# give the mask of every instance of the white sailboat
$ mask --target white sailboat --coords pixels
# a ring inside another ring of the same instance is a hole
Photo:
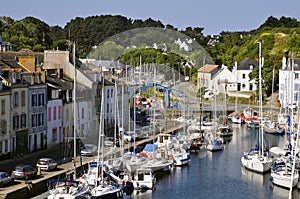
[[[216,122],[214,122],[213,134],[211,137],[207,137],[207,141],[208,139],[209,141],[206,148],[208,148],[206,149],[212,152],[218,151],[222,151],[224,148],[224,146],[222,144],[223,140],[218,137],[217,137],[216,133],[217,131]],[[216,98],[216,94],[214,94],[214,116],[215,120],[217,118],[216,113],[216,105],[217,107]]]
[[[290,193],[289,198],[292,198],[292,190],[298,183],[299,175],[298,170],[295,169],[296,161],[296,157],[298,149],[298,142],[299,136],[294,135],[294,120],[292,119],[294,115],[294,108],[293,110],[292,108],[290,116],[288,113],[287,118],[287,126],[288,144],[288,148],[290,153],[284,158],[279,158],[275,161],[271,171],[270,181],[274,184],[282,187],[290,189]],[[294,74],[294,65],[292,62],[292,68],[291,74]],[[291,85],[294,85],[293,81],[293,77],[292,75],[290,82],[291,80]],[[292,90],[291,94],[293,97],[294,91],[293,93],[294,86],[292,86]],[[299,108],[298,110],[298,122],[299,120]],[[299,132],[299,126],[298,124],[297,132]],[[288,109],[286,109],[286,112],[288,112]]]
[[[242,166],[246,168],[247,169],[260,173],[264,173],[270,171],[271,169],[272,162],[272,158],[266,156],[266,153],[264,149],[263,142],[264,144],[263,137],[263,123],[259,128],[259,134],[261,138],[256,148],[252,149],[249,150],[249,152],[245,152],[241,159]],[[262,117],[262,86],[261,69],[262,65],[261,50],[261,42],[259,42],[259,104],[260,102],[259,109],[259,115],[261,119]]]
[[[236,85],[235,101],[235,110],[234,114],[230,116],[231,122],[234,124],[240,124],[242,123],[242,119],[240,115],[241,114],[238,114],[237,110],[238,94],[237,95],[238,91],[238,86]],[[237,73],[237,64],[235,61],[236,73]],[[237,79],[238,77],[238,75],[236,74]],[[238,83],[238,79],[237,80],[237,85]]]

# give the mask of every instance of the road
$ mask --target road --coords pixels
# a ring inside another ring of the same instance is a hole
[[[8,160],[4,160],[0,161],[0,170],[8,172],[10,174],[14,168],[17,164],[28,164],[35,167],[36,163],[39,158],[46,157],[50,157],[54,159],[59,163],[57,164],[61,164],[66,162],[64,159],[64,149],[63,144],[59,144],[40,151],[29,154],[22,156],[20,156],[17,158],[12,159]],[[71,159],[73,155],[73,153],[70,153],[68,160],[71,161]]]

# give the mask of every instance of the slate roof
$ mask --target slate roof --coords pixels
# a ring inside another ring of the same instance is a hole
[[[46,79],[46,83],[49,83],[51,87],[56,88],[63,90],[72,90],[73,86],[73,81],[69,79],[64,78],[62,79],[49,76],[47,76]]]
[[[240,62],[237,67],[237,70],[252,70],[250,67],[251,64],[253,67],[253,69],[259,65],[259,63],[255,61],[250,58],[246,58]]]
[[[294,71],[300,71],[300,58],[294,58],[293,62],[294,60]],[[282,70],[291,70],[291,66],[290,68],[291,65],[289,64],[290,60],[287,60],[287,62],[286,67]]]

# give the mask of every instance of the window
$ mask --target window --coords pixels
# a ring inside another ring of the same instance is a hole
[[[299,73],[295,73],[295,79],[299,79]]]
[[[21,128],[27,127],[26,126],[26,114],[24,113],[22,114],[21,115]]]
[[[83,120],[84,118],[84,109],[83,107],[81,112],[83,113],[81,113],[82,117]]]
[[[244,84],[242,84],[242,88],[245,88],[247,86]]]
[[[5,100],[1,100],[1,114],[5,114]]]
[[[58,112],[59,110],[58,115],[58,119],[62,119],[62,106],[57,107],[59,108]]]
[[[0,127],[1,129],[1,133],[4,134],[6,133],[7,129],[7,121],[3,119],[0,121],[1,123]]]
[[[14,103],[14,107],[18,107],[18,103],[19,97],[18,96],[18,92],[14,92],[13,99],[14,97],[13,101]]]
[[[32,94],[32,107],[38,106],[37,105],[37,94]]]
[[[33,115],[32,116],[32,127],[36,127],[37,125],[37,115],[35,114]]]
[[[48,121],[51,121],[51,107],[48,107]]]
[[[52,141],[58,140],[57,139],[57,128],[53,128],[52,131]]]
[[[13,118],[13,129],[15,130],[19,128],[19,115],[14,115]]]
[[[113,96],[113,89],[111,89],[111,99]]]
[[[81,137],[84,137],[84,124],[81,124]]]
[[[109,98],[109,89],[107,89],[107,98]]]
[[[246,74],[242,74],[242,79],[246,79]]]
[[[41,114],[38,114],[38,120],[37,123],[38,121],[38,126],[43,126],[44,124],[44,117],[43,113],[39,113]]]
[[[53,107],[53,120],[56,120],[56,107],[57,106]]]
[[[109,113],[109,104],[107,102],[107,113]]]
[[[294,101],[296,101],[297,103],[298,99],[298,92],[297,92],[295,93],[294,94]]]
[[[44,106],[44,93],[39,93],[38,96],[38,106]]]
[[[299,84],[296,83],[294,86],[294,90],[299,91]]]
[[[102,89],[101,88],[97,88],[96,91],[96,98],[101,98]]]
[[[26,105],[26,100],[25,91],[22,91],[21,94],[21,105],[24,106]]]
[[[8,149],[8,140],[5,140],[5,152],[4,150],[5,153],[9,152]]]

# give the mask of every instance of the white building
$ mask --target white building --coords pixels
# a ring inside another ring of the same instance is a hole
[[[220,93],[226,93],[230,91],[234,91],[236,90],[236,86],[237,80],[236,76],[229,70],[227,66],[223,65],[222,65],[221,69],[212,77],[212,80],[209,85],[209,88],[212,88],[217,95]]]
[[[258,85],[256,84],[255,79],[251,79],[250,80],[249,75],[253,70],[254,68],[258,66],[258,62],[255,61],[249,58],[245,58],[244,60],[240,62],[237,66],[233,68],[232,73],[236,75],[238,84],[237,85],[237,91],[247,91],[249,92],[254,91],[258,89]]]
[[[284,108],[288,107],[291,108],[292,103],[294,107],[298,105],[298,101],[300,88],[300,81],[299,77],[300,71],[300,58],[294,58],[293,60],[283,57],[282,62],[282,66],[280,70],[279,71],[279,99],[278,99],[280,102],[282,107]]]

